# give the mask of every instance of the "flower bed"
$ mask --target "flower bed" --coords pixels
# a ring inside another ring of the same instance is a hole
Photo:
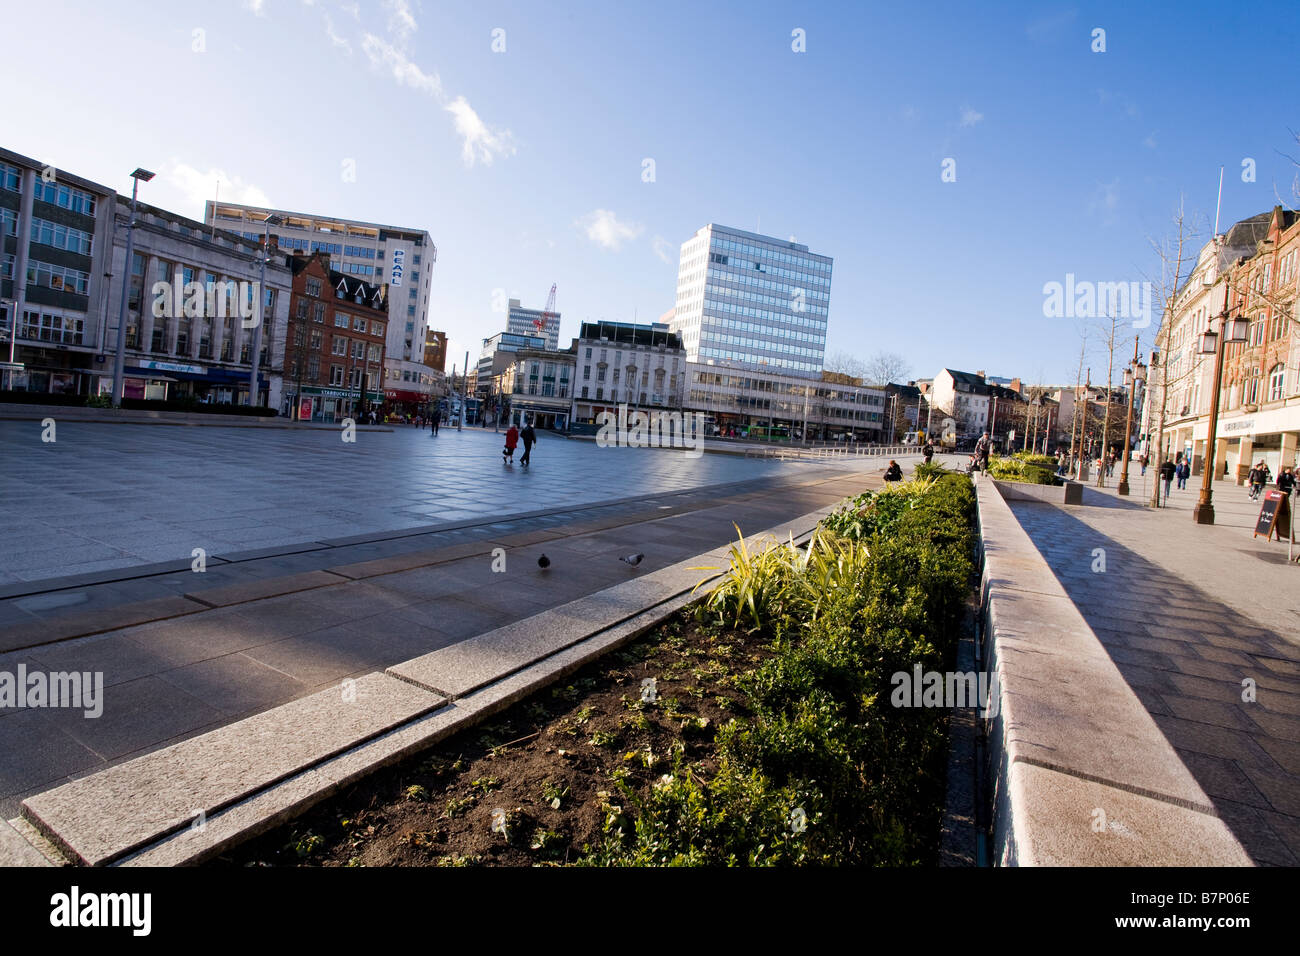
[[[732,549],[730,572],[716,590],[637,643],[583,670],[566,686],[516,705],[491,725],[445,741],[424,758],[385,771],[223,859],[235,863],[411,864],[764,865],[851,864],[909,865],[934,863],[944,803],[948,711],[943,708],[897,708],[890,705],[891,675],[901,671],[950,669],[973,570],[973,489],[965,475],[945,474],[858,496],[825,519],[807,548],[752,549],[742,538]]]

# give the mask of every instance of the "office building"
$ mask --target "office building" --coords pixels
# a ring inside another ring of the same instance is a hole
[[[544,337],[546,344],[546,348],[553,351],[558,349],[560,318],[560,312],[548,312],[523,308],[519,299],[509,299],[507,331],[519,335]]]
[[[601,321],[582,324],[576,346],[573,420],[580,423],[593,423],[602,410],[617,412],[620,403],[632,408],[681,409],[686,375],[686,357],[680,336],[663,324],[642,325],[621,322]]]
[[[832,258],[810,252],[806,245],[712,224],[703,227],[681,247],[676,299],[670,327],[681,335],[689,362],[703,364],[727,362],[731,366],[819,380],[823,368],[832,272]]]
[[[385,356],[388,381],[408,381],[421,373],[414,366],[424,364],[431,278],[438,251],[426,230],[298,212],[211,201],[205,206],[205,222],[259,239],[266,216],[274,213],[282,222],[272,230],[283,252],[325,252],[331,256],[331,268],[369,283],[386,284],[389,317]]]

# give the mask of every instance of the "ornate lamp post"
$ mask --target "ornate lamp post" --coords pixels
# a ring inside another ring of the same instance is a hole
[[[1203,355],[1215,354],[1214,388],[1212,393],[1202,485],[1198,501],[1193,510],[1193,518],[1196,523],[1209,525],[1214,523],[1215,513],[1212,501],[1212,479],[1217,466],[1215,459],[1215,449],[1226,344],[1247,341],[1247,320],[1241,316],[1229,317],[1229,305],[1230,285],[1225,290],[1225,303],[1219,318],[1223,335],[1208,329],[1200,338],[1199,352]]]
[[[276,214],[268,214],[264,220],[264,234],[260,258],[260,271],[257,290],[257,299],[256,324],[253,329],[253,338],[250,352],[249,399],[248,403],[250,407],[257,405],[260,394],[258,382],[259,376],[260,352],[263,330],[266,299],[265,281],[266,265],[269,260],[269,228],[282,224],[282,220]]]
[[[1140,360],[1138,352],[1139,340],[1135,335],[1135,350],[1133,359],[1124,372],[1125,387],[1128,391],[1128,403],[1122,471],[1121,479],[1117,488],[1117,495],[1126,496],[1130,493],[1128,477],[1131,455],[1131,442],[1134,404],[1137,385],[1145,383],[1147,368]]]

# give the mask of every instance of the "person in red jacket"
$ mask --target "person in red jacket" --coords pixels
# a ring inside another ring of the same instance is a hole
[[[503,463],[513,463],[513,455],[519,439],[519,431],[512,423],[505,436],[505,446],[503,450]]]

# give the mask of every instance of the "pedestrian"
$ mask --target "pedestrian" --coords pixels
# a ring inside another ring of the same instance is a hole
[[[1141,455],[1139,460],[1141,468],[1141,475],[1145,476],[1148,464],[1148,457],[1145,453]]]
[[[925,464],[930,464],[934,453],[933,445],[927,440],[922,448],[922,452]]]
[[[441,418],[441,412],[440,408],[435,408],[430,416],[431,428],[431,435],[438,435]]]
[[[530,420],[525,425],[520,434],[524,447],[524,452],[520,461],[521,465],[526,466],[530,464],[531,449],[536,441],[536,435]]]
[[[1178,482],[1177,486],[1179,490],[1185,490],[1187,480],[1190,475],[1190,466],[1187,460],[1183,458],[1176,467],[1176,475]]]
[[[978,460],[980,469],[986,471],[991,450],[991,443],[990,432],[986,430],[977,443],[975,447],[975,456]]]
[[[1253,500],[1257,499],[1263,488],[1267,480],[1267,473],[1265,463],[1261,461],[1251,469],[1248,475],[1248,480],[1251,487],[1250,494],[1250,498]]]
[[[1293,468],[1289,466],[1281,468],[1276,479],[1276,487],[1286,495],[1290,496],[1295,485],[1296,481]]]
[[[513,463],[514,452],[517,446],[519,438],[519,432],[515,425],[511,424],[505,436],[505,445],[503,449],[503,463]]]
[[[1164,483],[1164,493],[1166,500],[1170,493],[1170,487],[1175,476],[1176,472],[1176,465],[1171,461],[1167,460],[1162,463],[1160,470],[1160,475],[1161,479]]]
[[[902,474],[901,469],[896,460],[891,460],[888,468],[885,473],[884,478],[886,482],[902,481]]]

